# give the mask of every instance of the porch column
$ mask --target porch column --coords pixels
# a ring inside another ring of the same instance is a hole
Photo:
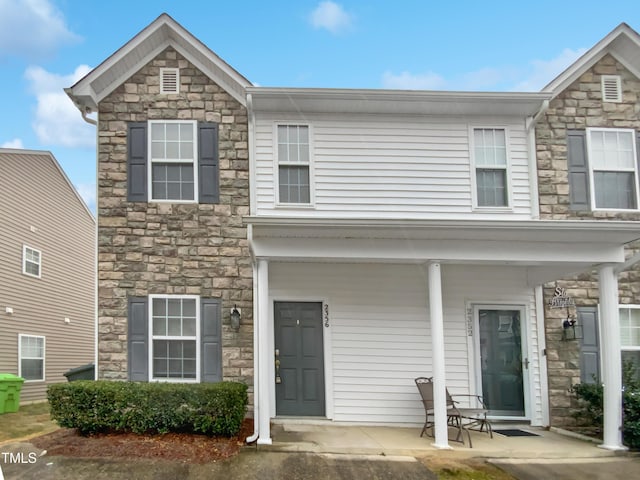
[[[268,268],[268,260],[261,258],[256,261],[257,271],[257,303],[258,307],[257,312],[257,318],[254,324],[254,328],[257,328],[258,342],[258,370],[254,376],[254,381],[258,381],[258,397],[253,400],[259,403],[259,436],[257,440],[257,444],[264,444],[268,445],[272,444],[272,440],[270,436],[270,406],[269,401],[270,397],[269,388],[270,372],[269,365],[273,360],[269,354],[268,345],[269,301]]]
[[[611,264],[599,267],[599,284],[601,337],[602,341],[601,352],[603,371],[602,380],[604,385],[603,400],[604,405],[603,432],[603,444],[599,447],[611,450],[625,450],[622,441],[622,394],[621,353],[618,299],[618,285],[617,274]]]
[[[429,304],[432,344],[432,359],[434,398],[434,447],[443,449],[450,448],[448,444],[448,437],[446,395],[445,361],[442,296],[441,275],[441,267],[439,262],[435,261],[428,264],[428,276]]]

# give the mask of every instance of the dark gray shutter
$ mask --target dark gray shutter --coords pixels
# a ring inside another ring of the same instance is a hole
[[[581,211],[590,210],[589,168],[586,147],[586,130],[567,130],[567,155],[570,204],[570,209]]]
[[[148,381],[149,376],[148,363],[148,350],[149,346],[148,325],[148,301],[147,297],[128,297],[128,364],[129,380],[136,381]]]
[[[221,307],[219,299],[203,298],[201,304],[201,382],[218,382],[222,380],[222,367],[221,363],[222,359],[221,330]]]
[[[147,202],[147,122],[134,122],[128,124],[127,149],[127,200],[134,202]]]
[[[580,358],[581,382],[590,384],[599,383],[600,379],[599,368],[600,364],[599,351],[598,320],[597,311],[597,307],[577,307],[577,318],[578,324],[582,329],[583,337],[581,341]]]
[[[211,204],[219,202],[219,172],[218,149],[218,124],[214,123],[201,123],[198,124],[198,157],[199,179],[199,202]]]

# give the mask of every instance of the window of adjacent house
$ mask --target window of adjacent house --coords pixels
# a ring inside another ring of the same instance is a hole
[[[23,273],[27,275],[39,278],[41,277],[41,252],[25,245],[23,248]]]
[[[179,68],[160,68],[160,93],[162,94],[179,93]]]
[[[640,305],[635,305],[631,306],[623,306],[619,307],[621,344],[623,365],[630,362],[634,370],[635,378],[640,380]]]
[[[25,379],[25,381],[41,381],[45,380],[45,337],[19,334],[19,376]]]
[[[473,128],[473,151],[475,167],[476,195],[477,207],[503,207],[508,206],[507,149],[505,129],[497,128]]]
[[[602,95],[603,101],[608,102],[613,102],[618,103],[622,101],[622,97],[621,80],[620,76],[616,75],[603,75],[601,78]]]
[[[149,149],[150,155],[150,200],[196,201],[197,197],[197,143],[196,139],[197,131],[197,125],[195,121],[150,121]]]
[[[277,125],[278,156],[278,173],[279,203],[310,204],[310,157],[309,126],[303,125]]]
[[[199,302],[198,297],[192,296],[179,297],[169,296],[150,296],[151,338],[151,348],[150,354],[152,371],[151,376],[153,380],[176,381],[198,381],[198,332]]]
[[[635,145],[635,132],[631,130],[590,128],[587,132],[588,159],[591,172],[591,179],[594,195],[595,208],[602,209],[637,209],[637,167]]]

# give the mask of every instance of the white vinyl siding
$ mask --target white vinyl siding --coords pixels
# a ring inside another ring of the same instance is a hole
[[[19,334],[19,345],[18,349],[19,355],[19,376],[25,379],[26,382],[37,381],[45,381],[45,336],[39,336],[27,335]]]
[[[328,391],[333,393],[327,404],[333,404],[333,419],[337,421],[375,423],[420,424],[424,421],[424,412],[414,381],[415,376],[432,376],[430,324],[428,319],[427,280],[424,267],[419,265],[304,264],[271,263],[269,268],[271,300],[328,301],[330,327],[324,329],[325,338],[329,336],[332,377],[326,379]],[[533,291],[525,286],[525,270],[516,268],[462,267],[444,265],[443,270],[443,286],[445,353],[447,386],[454,393],[471,393],[475,372],[469,349],[466,303],[471,294],[480,301],[519,303],[529,308],[533,306]],[[535,316],[530,314],[526,325],[535,342]],[[530,358],[530,368],[539,382],[538,359]],[[541,395],[538,387],[535,405],[536,419],[540,418]]]
[[[474,211],[473,202],[469,131],[471,118],[387,117],[380,120],[373,116],[355,116],[305,115],[304,119],[312,126],[313,140],[311,145],[313,210],[295,209],[277,203],[277,158],[274,122],[294,124],[293,119],[277,114],[258,114],[255,131],[256,139],[255,190],[257,215],[330,216],[347,218],[352,217],[483,219],[504,218],[505,213],[515,219],[531,219],[530,182],[526,135],[522,119],[501,122],[509,132],[508,155],[511,165],[511,202],[509,211]],[[484,120],[488,126],[496,124],[495,120],[488,119],[473,119],[473,126]]]
[[[26,245],[23,245],[23,274],[31,276],[38,278],[42,277],[41,276],[41,266],[42,258],[41,251],[37,250]]]

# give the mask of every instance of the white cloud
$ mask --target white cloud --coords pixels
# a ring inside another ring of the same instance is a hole
[[[37,103],[34,121],[32,125],[40,141],[44,144],[70,147],[95,146],[95,127],[86,123],[81,117],[80,113],[66,94],[63,89],[72,85],[92,69],[85,65],[80,65],[71,75],[60,75],[48,72],[40,67],[30,67],[25,71],[25,76],[30,83],[31,90],[36,95]]]
[[[96,183],[92,184],[80,184],[76,185],[76,189],[87,205],[89,209],[95,212],[96,202]]]
[[[587,51],[587,49],[583,48],[575,50],[565,48],[559,55],[552,59],[547,61],[541,60],[534,60],[530,62],[531,68],[526,79],[515,85],[512,91],[539,91]]]
[[[24,56],[30,59],[40,59],[51,55],[59,46],[77,41],[81,38],[68,29],[63,14],[48,0],[0,0],[0,56]]]
[[[345,11],[342,6],[329,0],[327,1],[322,1],[311,14],[310,19],[312,25],[317,29],[325,29],[334,34],[338,34],[351,26],[352,22],[352,16]]]
[[[0,148],[25,149],[22,140],[18,138],[15,138],[15,139],[7,141],[0,145]]]
[[[430,72],[419,74],[415,74],[405,71],[397,75],[387,71],[383,74],[382,81],[383,88],[391,89],[412,90],[435,90],[445,88],[447,83],[443,77],[435,73]]]

